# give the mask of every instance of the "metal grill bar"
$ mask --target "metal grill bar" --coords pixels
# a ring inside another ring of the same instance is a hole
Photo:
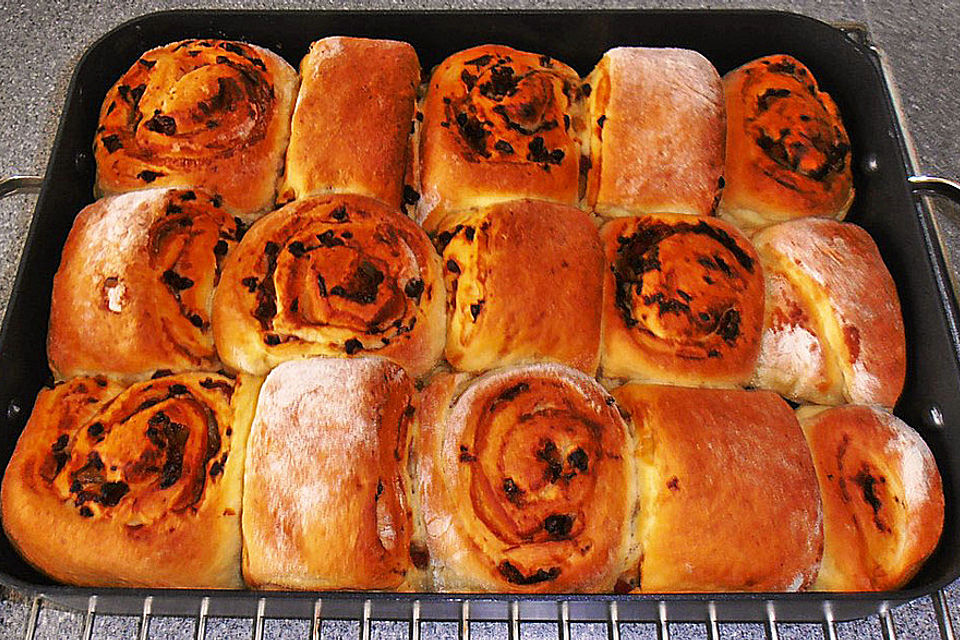
[[[310,636],[311,640],[320,640],[321,631],[322,599],[319,598],[314,602],[313,613],[311,620],[311,625]]]
[[[97,595],[91,595],[88,601],[87,611],[85,615],[82,636],[83,640],[91,640],[95,614],[97,599]]]
[[[669,640],[670,638],[666,606],[665,602],[661,601],[659,604],[659,619],[657,625],[657,634],[658,640]]]
[[[892,617],[889,607],[885,605],[879,610],[879,617],[881,625],[881,631],[885,640],[897,640],[897,636]]]
[[[775,608],[772,602],[768,602],[766,607],[767,617],[765,624],[765,629],[767,637],[771,640],[779,640],[779,633],[777,625]]]
[[[363,606],[360,636],[361,640],[370,640],[370,636],[372,601],[369,599],[365,599]]]
[[[949,605],[944,590],[938,590],[932,597],[933,603],[937,618],[941,638],[944,640],[955,640],[953,625],[949,613]]]
[[[263,640],[263,635],[264,619],[265,613],[266,599],[261,597],[258,601],[256,615],[254,622],[254,640]]]
[[[461,607],[460,634],[460,640],[470,640],[470,608],[468,600],[464,600]]]
[[[824,616],[823,631],[825,640],[838,640],[837,630],[832,608],[829,603],[825,603],[824,608]]]
[[[711,602],[708,605],[707,635],[710,640],[719,640],[720,636],[717,617],[716,607],[715,603]]]
[[[609,617],[608,636],[609,640],[620,640],[619,616],[618,605],[616,601],[611,601],[609,604]]]
[[[421,606],[419,600],[415,600],[412,608],[411,617],[410,640],[420,640],[420,616]]]
[[[569,605],[567,601],[563,601],[560,605],[560,623],[559,634],[560,640],[571,640],[569,610]]]
[[[520,640],[519,625],[519,605],[518,601],[513,601],[510,603],[509,616],[509,636],[510,640]]]
[[[195,628],[195,640],[204,640],[206,632],[206,625],[210,601],[209,597],[203,597],[201,600]]]
[[[152,615],[152,608],[153,596],[146,596],[144,600],[140,626],[139,633],[139,640],[148,640],[150,622]]]
[[[25,627],[25,640],[33,640],[36,630],[39,613],[40,603],[39,597],[34,597],[32,600]]]

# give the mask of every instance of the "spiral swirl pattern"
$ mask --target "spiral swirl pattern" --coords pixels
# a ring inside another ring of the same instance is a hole
[[[430,231],[459,222],[455,213],[472,206],[527,197],[575,205],[578,199],[580,156],[579,132],[584,129],[580,79],[573,69],[547,56],[514,50],[503,46],[487,45],[462,51],[446,59],[433,73],[424,104],[425,119],[422,139],[422,196],[417,207],[421,223]]]
[[[442,376],[425,392],[423,424],[419,442],[420,495],[433,578],[439,590],[487,590],[515,592],[612,591],[629,550],[627,527],[636,497],[630,434],[611,397],[587,375],[561,365],[541,364],[496,371],[479,378],[457,397],[457,385],[465,383],[465,376]]]
[[[663,215],[618,220],[607,224],[601,232],[609,268],[604,293],[604,341],[602,367],[606,376],[674,381],[691,384],[744,384],[751,374],[758,355],[763,316],[763,274],[755,249],[732,226],[717,220]]]
[[[4,529],[30,562],[57,579],[70,584],[217,587],[239,585],[240,525],[239,521],[242,454],[259,385],[215,373],[197,372],[157,377],[125,389],[102,378],[77,378],[42,393],[20,440],[3,483]],[[63,554],[65,541],[83,552]]]
[[[155,186],[204,186],[222,197],[227,207],[239,213],[255,213],[271,207],[289,133],[291,108],[297,85],[296,72],[276,54],[249,44],[217,40],[186,40],[148,51],[117,81],[105,98],[94,144],[99,190],[108,194]]]
[[[854,195],[851,168],[851,145],[836,105],[828,94],[820,90],[810,70],[797,60],[787,55],[774,55],[753,61],[728,74],[724,79],[728,118],[726,185],[719,213],[746,227],[762,226],[776,221],[809,216],[842,218],[850,207]]]
[[[230,365],[248,372],[265,373],[281,361],[314,355],[376,354],[393,360],[415,375],[425,372],[439,360],[445,337],[444,306],[445,295],[440,261],[425,233],[405,216],[372,199],[358,196],[329,196],[296,201],[261,219],[247,234],[227,262],[214,302],[214,333],[221,357]]]

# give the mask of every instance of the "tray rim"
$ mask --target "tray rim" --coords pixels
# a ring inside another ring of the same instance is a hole
[[[561,593],[541,594],[420,592],[354,591],[260,591],[249,589],[167,589],[152,587],[93,587],[34,584],[9,575],[0,566],[0,589],[81,609],[78,600],[92,597],[142,600],[153,595],[158,601],[198,601],[205,597],[250,602],[266,600],[365,602],[380,601],[411,605],[415,602],[453,603],[457,602],[534,603],[617,603],[622,605],[660,603],[753,603],[757,604],[812,603],[829,610],[832,604],[870,603],[874,613],[932,594],[955,581],[960,574],[942,577],[924,586],[889,591],[801,592],[705,592],[687,593],[595,594]],[[0,345],[6,342],[11,316],[7,312],[19,294],[26,269],[25,253],[41,230],[36,213],[49,195],[55,150],[61,146],[67,120],[62,116],[77,94],[78,77],[94,52],[126,30],[139,30],[143,24],[170,17],[231,15],[236,17],[273,15],[348,16],[402,15],[483,16],[518,16],[522,17],[596,15],[719,15],[777,17],[804,23],[814,29],[825,29],[843,35],[866,56],[878,77],[885,99],[882,107],[895,124],[893,135],[906,174],[916,174],[915,159],[907,142],[907,121],[895,104],[893,77],[884,67],[883,54],[869,39],[869,30],[863,27],[867,42],[856,40],[841,27],[798,12],[774,9],[617,8],[613,9],[511,9],[392,8],[354,7],[346,9],[222,9],[200,8],[170,9],[148,12],[120,22],[88,44],[74,64],[40,190],[23,243],[24,248],[0,326]],[[947,275],[949,271],[932,214],[925,201],[913,199],[923,235],[925,253],[930,260],[942,310],[948,322],[953,358],[960,365],[960,303]],[[864,616],[836,616],[838,622]]]

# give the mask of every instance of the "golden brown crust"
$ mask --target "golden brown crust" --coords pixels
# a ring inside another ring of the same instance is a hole
[[[732,225],[712,218],[694,218],[683,215],[650,215],[612,220],[600,230],[606,261],[604,278],[602,372],[605,377],[660,381],[697,386],[733,386],[747,383],[753,371],[759,349],[763,312],[763,273],[755,249]]]
[[[587,80],[591,89],[588,101],[588,125],[590,129],[590,172],[586,197],[587,206],[601,215],[612,216],[653,213],[711,214],[719,199],[722,182],[725,130],[723,95],[720,77],[711,63],[697,52],[686,49],[621,47],[608,50]]]
[[[638,532],[644,556],[640,567],[640,587],[643,592],[738,591],[796,591],[810,584],[816,576],[823,547],[820,501],[813,464],[796,419],[788,405],[777,395],[766,391],[714,390],[631,384],[615,389],[614,398],[629,414],[636,433],[640,497]]]
[[[196,372],[164,377],[139,383],[121,392],[121,387],[104,379],[76,378],[41,393],[4,476],[2,491],[3,525],[8,536],[27,561],[55,579],[71,585],[234,588],[240,586],[240,507],[244,448],[260,380],[248,378],[231,379],[218,374]]]
[[[107,195],[151,187],[199,187],[221,196],[226,207],[237,214],[257,214],[272,208],[290,129],[290,116],[298,83],[296,71],[278,55],[254,45],[220,40],[185,40],[148,51],[115,83],[104,99],[93,147],[97,166],[96,192]]]
[[[415,442],[419,494],[433,587],[438,591],[555,592],[611,592],[631,553],[630,521],[636,501],[631,435],[608,394],[595,381],[578,371],[557,364],[539,364],[496,370],[470,382],[467,374],[439,374],[423,394],[420,430]]]
[[[444,292],[440,260],[425,233],[407,217],[375,200],[360,196],[336,195],[296,200],[256,222],[225,262],[223,274],[214,298],[213,329],[218,351],[224,362],[240,370],[264,374],[282,361],[318,355],[379,355],[395,361],[417,377],[440,361],[445,337]]]
[[[282,364],[272,371],[263,384],[247,450],[243,505],[244,577],[248,585],[261,588],[326,589],[394,589],[402,586],[410,569],[410,518],[407,475],[408,427],[414,415],[416,398],[413,384],[400,367],[381,358],[318,358]]]
[[[598,235],[590,216],[573,207],[532,200],[521,200],[492,206],[463,215],[461,223],[438,234],[434,240],[441,255],[447,289],[447,338],[445,354],[449,362],[458,370],[475,371],[533,361],[553,360],[594,374],[599,360],[603,257]]]
[[[423,104],[424,123],[421,141],[421,196],[418,208],[418,221],[429,231],[458,223],[457,212],[473,207],[520,198],[534,198],[576,206],[578,198],[580,147],[578,128],[582,127],[578,76],[572,68],[551,58],[496,45],[484,45],[456,53],[442,62],[433,72]]]
[[[850,144],[838,110],[828,93],[820,91],[810,70],[796,59],[786,55],[774,55],[752,61],[728,73],[723,80],[727,114],[725,186],[718,214],[745,229],[755,228],[782,221],[810,216],[843,219],[854,198]]]
[[[857,225],[829,220],[809,218],[771,226],[757,233],[752,239],[766,266],[788,280],[792,286],[791,293],[784,300],[784,313],[791,314],[794,306],[811,319],[806,328],[823,346],[828,368],[836,368],[840,375],[831,375],[825,380],[832,385],[825,391],[796,388],[771,374],[770,365],[758,370],[756,381],[758,385],[808,401],[873,404],[892,408],[901,393],[906,375],[906,350],[903,320],[895,285],[871,237]],[[807,354],[798,353],[796,366],[807,366]],[[768,352],[761,355],[760,363],[770,363],[775,355]],[[782,337],[772,336],[764,345],[774,346]],[[772,324],[765,327],[765,333],[776,332]]]
[[[294,111],[284,177],[280,191],[280,201],[327,193],[352,193],[373,197],[397,209],[401,207],[409,135],[420,76],[420,65],[414,49],[405,42],[344,37],[330,37],[314,42],[301,63],[302,82]]]
[[[944,499],[941,479],[929,448],[914,430],[894,416],[878,409],[861,406],[843,406],[824,410],[820,407],[805,407],[797,412],[812,453],[823,498],[825,546],[823,563],[813,589],[833,591],[892,590],[905,586],[938,544],[944,521]]]
[[[215,198],[200,190],[152,189],[102,199],[79,212],[65,244],[59,268],[54,278],[47,349],[52,371],[60,379],[86,375],[105,374],[130,381],[147,377],[157,370],[213,370],[219,368],[211,328],[212,297],[223,260],[239,239],[238,223],[218,206]]]

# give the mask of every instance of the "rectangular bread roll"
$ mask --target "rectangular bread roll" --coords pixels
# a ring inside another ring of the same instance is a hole
[[[640,515],[636,530],[642,550],[639,581],[642,592],[775,591],[799,591],[815,579],[823,548],[820,497],[813,463],[797,420],[787,403],[773,392],[697,389],[651,385],[629,384],[614,390],[613,396],[632,421],[637,443],[636,455],[640,482]]]
[[[456,213],[471,208],[519,198],[532,198],[573,205],[578,203],[581,136],[580,78],[572,68],[547,56],[518,51],[505,46],[484,45],[456,53],[442,62],[433,72],[423,103],[424,120],[421,142],[421,196],[418,206],[418,221],[429,231],[458,222]]]
[[[280,193],[281,202],[325,193],[349,193],[370,196],[399,210],[403,198],[404,174],[417,88],[420,81],[420,65],[414,49],[405,42],[344,37],[331,37],[314,42],[301,63],[302,82],[294,110],[284,178]]]
[[[725,122],[721,80],[714,66],[698,52],[684,49],[621,47],[609,50],[587,79],[590,140],[590,168],[587,182],[586,205],[601,215],[612,216],[652,213],[674,213],[711,215],[721,193],[724,156]]]
[[[906,344],[904,323],[895,284],[872,238],[860,226],[812,216],[778,224],[759,230],[752,238],[773,286],[768,285],[769,308],[763,330],[762,347],[752,384],[781,393],[795,400],[825,404],[853,403],[893,407],[902,391],[906,375]],[[826,375],[811,381],[810,371],[822,370]]]
[[[376,356],[352,359],[320,358],[282,363],[267,376],[261,391],[247,449],[243,504],[244,578],[249,586],[270,589],[396,589],[404,587],[410,570],[410,519],[407,470],[408,425],[414,415],[415,392],[411,381],[400,367]]]
[[[517,200],[464,213],[463,222],[436,235],[435,242],[441,256],[447,290],[447,338],[445,354],[450,363],[461,371],[478,371],[514,364],[547,360],[563,363],[594,375],[599,361],[603,257],[597,232],[590,215],[573,207],[534,200]]]

